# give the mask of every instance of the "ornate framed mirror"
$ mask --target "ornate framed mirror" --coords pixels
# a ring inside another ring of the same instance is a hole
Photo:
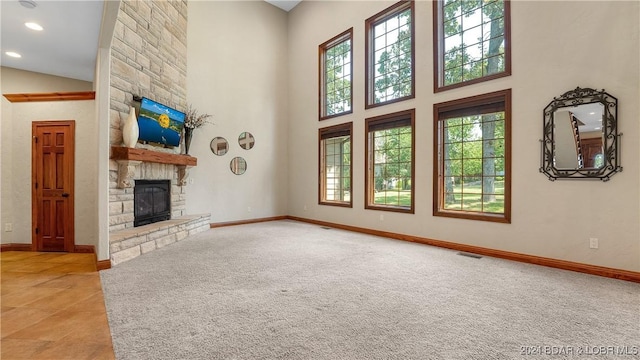
[[[543,173],[552,181],[559,179],[600,179],[607,182],[612,175],[622,170],[620,163],[620,138],[622,134],[617,131],[617,99],[603,90],[599,91],[594,89],[577,87],[552,100],[544,110],[544,117],[543,138],[541,142],[541,166],[539,170]]]

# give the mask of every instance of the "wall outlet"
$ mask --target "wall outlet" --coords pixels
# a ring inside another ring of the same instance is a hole
[[[6,223],[5,226],[5,232],[12,232],[12,223]]]
[[[599,241],[598,238],[590,238],[589,241],[589,245],[591,249],[598,249],[599,245]]]
[[[307,211],[307,207],[306,203],[303,207],[303,210],[306,211]]]
[[[189,180],[189,184],[194,184],[194,178],[190,178]]]
[[[379,217],[380,221],[384,221],[384,215],[382,214],[381,213]]]
[[[252,210],[250,206],[248,208],[247,206],[247,211],[250,213]]]

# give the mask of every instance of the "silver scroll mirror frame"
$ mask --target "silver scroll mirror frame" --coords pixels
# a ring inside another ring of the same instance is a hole
[[[599,179],[603,181],[608,181],[612,175],[623,170],[620,164],[620,138],[623,133],[618,133],[617,124],[617,99],[603,90],[576,87],[578,88],[568,91],[552,100],[544,110],[543,140],[541,138],[541,163],[539,171],[547,176],[549,180],[554,181],[558,179]],[[580,123],[579,119],[574,119],[573,126],[575,130],[574,138],[577,157],[575,167],[559,166],[557,162],[557,155],[558,145],[556,141],[557,128],[560,124],[560,115],[564,116],[564,111],[591,104],[601,104],[602,112],[602,122],[601,126],[602,136],[602,158],[598,159],[598,166],[584,167],[584,161],[580,157],[582,146],[579,136],[578,124]]]

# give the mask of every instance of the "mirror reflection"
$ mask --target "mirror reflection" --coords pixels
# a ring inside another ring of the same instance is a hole
[[[210,143],[210,147],[212,152],[216,155],[221,156],[226,154],[229,148],[229,145],[226,139],[222,137],[215,137]]]
[[[230,164],[230,168],[233,173],[237,175],[241,175],[244,174],[247,168],[247,164],[245,159],[241,157],[236,157],[231,160]]]
[[[246,150],[247,150],[251,149],[254,145],[255,143],[255,139],[253,135],[251,133],[247,132],[242,132],[239,137],[238,140],[239,146]]]
[[[600,103],[591,103],[573,107],[561,108],[554,112],[553,116],[554,130],[554,140],[555,144],[554,153],[554,163],[556,168],[561,169],[595,169],[600,168],[604,165],[603,150],[603,133],[602,126],[604,106]]]

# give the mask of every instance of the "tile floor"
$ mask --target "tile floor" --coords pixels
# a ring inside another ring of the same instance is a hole
[[[113,350],[99,274],[96,270],[95,258],[94,254],[24,252],[20,251],[0,252],[1,268],[0,302],[1,306],[0,324],[1,340],[1,359],[67,359],[80,360],[115,359]]]

